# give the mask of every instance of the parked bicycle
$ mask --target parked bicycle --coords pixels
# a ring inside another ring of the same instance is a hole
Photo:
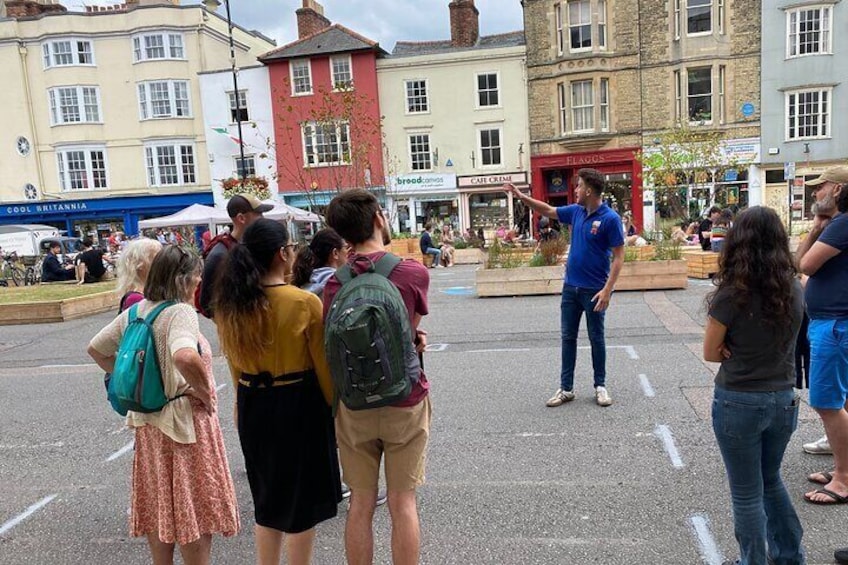
[[[23,268],[16,253],[12,252],[3,257],[2,262],[2,268],[0,282],[0,286],[9,286],[10,279],[15,286],[22,286],[33,283],[29,282],[32,278],[33,273],[30,272],[31,268],[27,269]]]

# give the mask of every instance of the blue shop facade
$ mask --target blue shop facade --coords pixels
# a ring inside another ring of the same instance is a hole
[[[107,237],[109,232],[119,231],[131,236],[139,234],[138,222],[143,219],[159,217],[175,213],[193,204],[213,205],[213,196],[211,192],[133,196],[125,196],[72,200],[32,201],[0,203],[0,225],[17,224],[45,224],[54,226],[72,236],[81,236],[95,234],[100,238]]]

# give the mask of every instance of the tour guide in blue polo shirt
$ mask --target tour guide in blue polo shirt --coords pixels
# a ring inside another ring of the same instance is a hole
[[[602,201],[604,182],[602,175],[595,169],[584,168],[577,171],[578,181],[575,191],[575,204],[556,208],[523,194],[512,184],[504,184],[504,190],[511,193],[541,215],[572,226],[571,245],[566,268],[561,304],[561,384],[554,396],[547,401],[547,407],[556,407],[575,398],[573,387],[577,348],[577,338],[581,316],[585,311],[591,348],[594,376],[595,398],[599,407],[613,404],[605,385],[606,359],[604,328],[604,316],[624,260],[624,239],[621,217]]]

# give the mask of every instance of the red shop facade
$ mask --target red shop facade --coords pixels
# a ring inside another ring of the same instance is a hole
[[[634,157],[639,148],[624,148],[612,150],[600,150],[531,157],[532,181],[532,197],[555,206],[567,205],[574,202],[574,189],[577,183],[577,171],[582,168],[595,168],[603,174],[606,182],[605,201],[620,214],[628,211],[632,213],[634,224],[641,230],[643,223],[643,200],[641,163]]]

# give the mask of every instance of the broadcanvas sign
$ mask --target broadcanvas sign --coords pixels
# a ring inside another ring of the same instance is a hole
[[[389,176],[389,183],[395,193],[422,193],[444,191],[452,191],[456,189],[457,185],[455,174],[420,173],[416,174],[393,176]]]

